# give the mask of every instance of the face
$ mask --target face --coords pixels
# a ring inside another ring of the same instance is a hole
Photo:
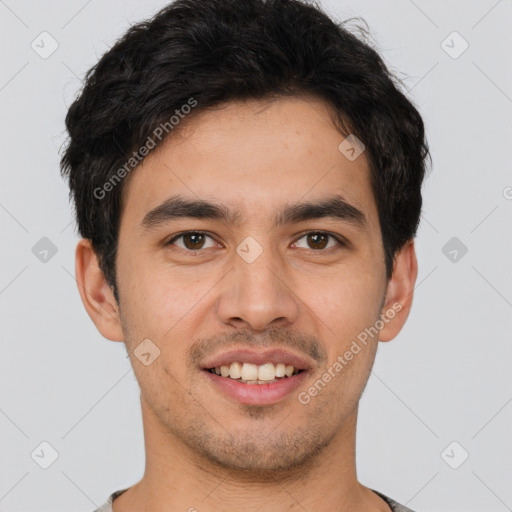
[[[375,325],[383,311],[387,288],[381,233],[365,154],[351,161],[338,148],[345,137],[336,130],[322,101],[295,98],[264,102],[231,103],[190,120],[172,138],[147,157],[125,185],[117,258],[117,281],[120,299],[119,310],[123,335],[140,388],[144,415],[172,440],[215,463],[228,468],[269,471],[298,467],[314,459],[325,447],[337,442],[357,415],[357,405],[373,364],[378,337],[374,332],[345,358],[363,332]]]

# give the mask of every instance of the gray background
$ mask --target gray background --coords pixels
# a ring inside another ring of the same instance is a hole
[[[512,395],[511,362],[512,274],[510,270],[512,239],[512,176],[510,160],[512,141],[512,0],[323,1],[324,9],[339,19],[360,15],[369,23],[377,46],[389,66],[401,75],[425,121],[434,164],[424,188],[425,205],[417,240],[419,271],[414,304],[408,323],[394,342],[380,345],[376,363],[361,403],[357,445],[358,476],[364,484],[385,493],[418,511],[512,511]],[[91,511],[105,501],[109,493],[137,482],[144,469],[143,437],[137,385],[122,344],[102,339],[81,304],[74,277],[74,249],[77,241],[67,189],[59,174],[59,148],[65,140],[63,119],[84,74],[131,23],[148,17],[167,2],[134,0],[0,1],[1,67],[0,71],[1,143],[0,221],[2,232],[0,288],[1,325],[0,482],[0,511]],[[51,449],[40,443],[48,442],[59,456],[46,470],[39,466],[51,463]],[[52,49],[52,38],[59,44],[53,55],[40,55]]]

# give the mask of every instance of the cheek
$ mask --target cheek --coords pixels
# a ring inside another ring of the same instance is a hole
[[[153,269],[148,263],[149,259],[139,258],[139,262],[134,256],[131,261],[119,262],[118,267],[122,313],[126,339],[133,351],[140,342],[147,338],[153,341],[161,351],[159,361],[163,367],[158,370],[161,374],[167,366],[171,374],[184,373],[183,365],[178,363],[184,360],[187,349],[195,338],[200,321],[212,307],[211,298],[208,292],[212,287],[211,279],[200,278],[190,270],[186,271],[172,267]]]
[[[126,317],[140,328],[148,328],[157,333],[155,328],[159,326],[162,319],[167,319],[164,327],[171,323],[174,315],[180,315],[180,301],[183,295],[178,291],[182,286],[171,274],[161,267],[157,268],[153,258],[143,252],[132,251],[128,254],[120,248],[118,256],[117,267],[118,286],[123,307],[127,313]]]
[[[378,319],[378,312],[380,301],[376,300],[376,292],[361,286],[360,281],[357,287],[350,287],[348,283],[333,290],[332,301],[324,298],[322,302],[322,308],[319,312],[322,329],[322,337],[328,356],[328,361],[317,377],[324,382],[329,382],[326,386],[328,396],[340,403],[341,410],[348,410],[355,406],[366,384],[376,354],[378,335],[370,329]]]
[[[351,338],[357,336],[359,332],[375,322],[378,318],[383,292],[376,278],[373,274],[359,270],[357,273],[354,268],[354,272],[348,272],[340,273],[338,277],[331,277],[326,287],[307,289],[308,305],[324,325],[326,337],[337,339],[340,347]]]

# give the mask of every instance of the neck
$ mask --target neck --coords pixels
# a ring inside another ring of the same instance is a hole
[[[292,511],[317,510],[320,503],[323,510],[350,511],[390,511],[389,507],[377,495],[357,481],[355,462],[355,440],[357,409],[347,420],[343,428],[331,442],[300,467],[278,472],[245,472],[238,469],[221,467],[194,451],[166,430],[143,402],[142,404],[146,457],[145,473],[141,480],[115,500],[112,512],[130,512],[136,510],[150,510],[154,512],[167,512],[171,510],[196,511],[204,512],[222,510],[226,512],[242,510],[249,512],[264,510],[281,511]]]

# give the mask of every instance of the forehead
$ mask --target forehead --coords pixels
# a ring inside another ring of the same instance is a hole
[[[179,195],[198,200],[208,200],[223,204],[237,211],[237,219],[262,218],[267,211],[275,222],[275,212],[284,204],[310,202],[335,195],[343,196],[347,202],[365,213],[370,223],[375,222],[376,212],[370,182],[368,163],[364,152],[354,160],[349,160],[339,148],[345,137],[334,126],[326,106],[320,99],[285,98],[268,101],[233,102],[210,110],[203,111],[183,123],[175,133],[145,158],[126,183],[123,195],[123,217],[129,217],[129,222],[140,222],[148,212],[172,196]]]

